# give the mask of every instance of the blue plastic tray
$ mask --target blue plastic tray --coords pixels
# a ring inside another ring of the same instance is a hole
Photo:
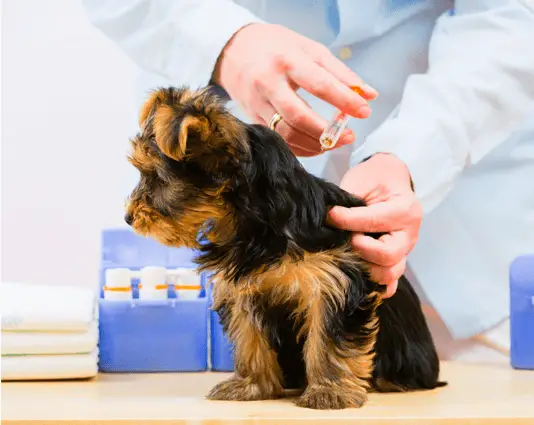
[[[231,345],[223,330],[218,313],[212,310],[212,301],[211,286],[207,291],[209,302],[210,330],[211,354],[210,352],[211,366],[212,371],[230,372],[234,370],[233,350]]]
[[[510,266],[510,322],[511,344],[511,366],[517,369],[529,369],[534,370],[534,255],[527,255],[516,258]]]
[[[99,367],[102,372],[166,372],[199,371],[207,370],[207,319],[206,298],[188,301],[173,300],[163,301],[141,301],[123,302],[100,300],[100,340]]]
[[[102,233],[102,258],[100,272],[101,297],[99,308],[99,369],[103,372],[179,372],[208,370],[208,299],[204,288],[196,300],[180,300],[175,298],[174,291],[169,290],[170,299],[163,301],[138,300],[138,280],[133,281],[133,301],[110,301],[103,299],[103,290],[105,271],[109,268],[123,267],[138,270],[145,266],[164,266],[170,268],[182,267],[197,268],[193,262],[194,252],[187,249],[168,248],[151,239],[137,235],[129,229],[109,229]],[[205,275],[201,277],[203,289],[205,284]]]
[[[216,312],[210,311],[211,323],[211,362],[213,371],[219,371],[230,372],[234,370],[234,363],[231,345],[223,331],[222,327],[219,322],[219,317]]]

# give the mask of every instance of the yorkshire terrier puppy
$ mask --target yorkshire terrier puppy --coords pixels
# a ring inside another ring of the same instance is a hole
[[[140,181],[129,197],[125,220],[139,234],[151,237],[168,246],[185,246],[198,250],[199,269],[213,275],[214,309],[219,313],[224,329],[234,347],[235,371],[233,377],[215,386],[207,397],[213,400],[264,400],[284,396],[284,389],[302,389],[297,405],[315,409],[338,409],[363,406],[369,391],[403,391],[432,389],[446,384],[439,381],[439,361],[418,297],[408,281],[402,277],[394,297],[382,300],[383,286],[371,281],[362,262],[350,245],[351,233],[328,226],[325,222],[328,210],[334,206],[362,207],[366,202],[307,172],[278,134],[264,126],[246,124],[231,114],[220,99],[208,89],[193,92],[186,88],[165,88],[153,92],[140,112],[141,131],[132,140],[131,163],[140,171]]]

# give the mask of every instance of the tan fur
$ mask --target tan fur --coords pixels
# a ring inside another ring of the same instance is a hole
[[[248,400],[260,400],[276,398],[283,396],[282,373],[277,361],[276,353],[271,349],[263,332],[250,314],[249,298],[241,296],[236,299],[233,307],[232,318],[229,328],[229,332],[235,342],[235,373],[233,377],[221,383],[212,389],[208,396],[209,399],[247,401]]]
[[[235,235],[235,227],[233,215],[229,212],[225,213],[227,214],[220,213],[219,218],[215,223],[213,227],[206,235],[208,240],[211,242],[222,244],[232,240]]]
[[[187,146],[187,141],[189,133],[192,130],[199,134],[201,142],[205,142],[209,139],[210,133],[210,127],[209,123],[206,118],[202,117],[187,116],[180,122],[179,143],[180,152],[177,152],[177,155],[176,159],[178,160],[182,159],[185,155]]]
[[[146,141],[138,137],[131,141],[132,152],[128,157],[129,162],[138,169],[143,172],[148,173],[153,172],[157,167],[161,165],[161,159]]]
[[[210,135],[210,127],[208,122],[205,117],[186,116],[179,123],[180,127],[177,141],[172,140],[174,132],[174,127],[173,122],[176,118],[176,114],[172,107],[168,105],[163,105],[158,108],[154,114],[153,124],[156,142],[161,151],[169,157],[177,161],[183,160],[186,154],[188,136],[192,130],[200,136],[201,143],[206,143]]]
[[[162,89],[152,93],[143,106],[140,115],[140,124],[143,130],[147,121],[151,118],[156,143],[162,152],[170,158],[180,161],[185,158],[187,148],[190,156],[207,154],[216,149],[223,149],[233,156],[248,150],[244,128],[241,122],[221,108],[220,102],[216,97],[210,96],[208,90],[204,89],[193,93],[188,90],[176,92],[172,95]],[[199,111],[198,114],[181,116],[175,108],[189,105],[193,111]],[[216,165],[218,159],[216,155],[207,155],[205,166],[209,170]],[[178,140],[172,140],[175,124],[180,126]],[[187,142],[193,132],[198,139],[191,146]]]
[[[226,218],[230,214],[225,209],[221,199],[213,198],[205,196],[205,199],[187,207],[183,214],[177,219],[169,218],[163,216],[145,202],[142,198],[128,203],[126,210],[134,219],[131,227],[139,234],[153,237],[161,243],[168,246],[185,246],[191,248],[198,248],[197,235],[200,228],[208,219],[215,219],[219,221]],[[223,230],[226,232],[232,232],[230,225]]]
[[[156,109],[157,105],[163,103],[166,99],[166,95],[164,91],[160,90],[154,90],[149,96],[141,108],[139,116],[139,124],[141,128],[143,128],[148,117],[153,110]],[[189,90],[185,90],[179,99],[176,99],[176,101],[181,103],[190,100],[192,96],[191,92]]]
[[[156,91],[152,93],[144,103],[140,111],[139,118],[139,124],[142,128],[152,109],[157,102],[163,102],[164,96],[160,91]]]
[[[325,409],[355,407],[361,407],[367,400],[367,392],[372,375],[374,354],[373,350],[378,330],[378,319],[374,312],[378,306],[380,298],[376,292],[372,303],[370,307],[373,312],[371,320],[366,324],[367,336],[362,345],[356,346],[348,344],[342,349],[335,346],[325,334],[324,321],[325,298],[329,295],[323,295],[313,302],[307,317],[308,334],[304,349],[308,380],[308,387],[297,403],[299,406],[317,409]]]
[[[326,309],[330,308],[343,309],[349,282],[338,266],[340,262],[360,262],[349,246],[345,248],[316,253],[305,253],[302,261],[295,262],[288,258],[275,268],[260,271],[237,286],[224,280],[222,274],[216,277],[217,283],[214,302],[214,309],[224,303],[232,304],[232,325],[229,330],[230,338],[238,344],[244,336],[240,328],[244,322],[254,323],[254,318],[247,314],[247,305],[252,295],[259,294],[269,298],[272,305],[295,301],[298,307],[294,314],[303,319],[304,324],[298,337],[305,337],[304,354],[307,370],[308,388],[297,403],[302,406],[321,409],[325,408],[360,407],[365,401],[373,366],[373,349],[378,329],[378,319],[373,312],[371,321],[367,325],[368,335],[363,346],[355,347],[349,343],[342,351],[332,343],[326,334],[324,319]],[[237,350],[235,354],[236,362],[248,364],[249,369],[257,367],[256,358],[247,351]],[[369,307],[374,313],[380,302],[381,297],[376,292]],[[217,394],[231,399],[229,393],[223,394],[221,385]],[[269,356],[268,364],[273,363]]]

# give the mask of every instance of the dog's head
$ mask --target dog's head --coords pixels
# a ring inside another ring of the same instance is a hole
[[[248,148],[245,125],[227,111],[219,98],[207,90],[192,92],[185,88],[168,88],[154,91],[143,106],[140,115],[140,133],[131,141],[132,151],[128,160],[140,171],[140,180],[128,199],[125,220],[137,233],[154,238],[164,245],[196,247],[198,234],[204,224],[211,219],[219,220],[228,214],[222,194],[229,189],[233,177],[248,154]]]

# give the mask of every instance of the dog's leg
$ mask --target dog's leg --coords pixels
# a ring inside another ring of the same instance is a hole
[[[384,301],[377,311],[380,322],[380,327],[375,348],[376,355],[373,385],[373,390],[380,392],[392,392],[433,389],[445,385],[444,382],[439,381],[440,369],[439,358],[417,294],[408,280],[404,276],[399,279],[398,288],[394,296]]]
[[[269,345],[264,327],[265,323],[260,309],[254,309],[252,298],[247,295],[240,295],[231,303],[227,325],[229,339],[234,343],[235,349],[234,353],[235,373],[231,378],[216,385],[208,395],[208,399],[217,400],[227,400],[244,401],[273,399],[283,396],[282,372],[278,363],[276,352]]]
[[[378,328],[376,309],[380,301],[380,296],[376,293],[371,294],[360,308],[354,313],[358,316],[350,319],[360,324],[350,328],[357,329],[353,334],[347,335],[345,327],[346,316],[342,306],[332,300],[336,297],[329,288],[336,287],[333,282],[324,283],[324,278],[319,287],[318,293],[310,301],[306,315],[305,330],[307,337],[304,348],[308,386],[297,402],[298,406],[316,409],[340,409],[352,407],[360,407],[367,401],[367,391],[373,368],[373,349]]]

